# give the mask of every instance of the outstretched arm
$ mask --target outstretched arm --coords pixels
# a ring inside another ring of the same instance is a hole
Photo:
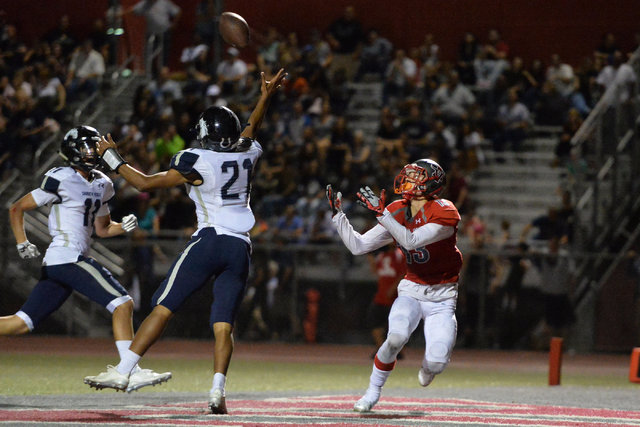
[[[102,238],[113,237],[124,233],[133,231],[137,226],[137,218],[132,214],[123,217],[121,223],[119,223],[112,221],[110,214],[97,217],[94,221],[94,227],[96,235]]]
[[[267,81],[264,72],[261,73],[261,94],[254,109],[249,118],[249,122],[247,126],[242,132],[241,136],[253,139],[256,137],[259,127],[260,127],[270,102],[272,96],[281,85],[288,74],[281,68],[276,75],[271,80]]]
[[[168,188],[177,186],[186,183],[191,183],[197,185],[201,184],[201,180],[197,180],[191,181],[186,178],[175,169],[171,169],[151,175],[147,175],[130,166],[121,158],[116,149],[116,144],[109,133],[106,139],[103,135],[98,143],[98,152],[112,169],[117,172],[128,182],[140,191],[144,191],[161,188]]]
[[[355,231],[343,212],[338,212],[332,219],[341,238],[346,247],[350,250],[353,255],[359,255],[371,252],[392,242],[393,238],[389,232],[382,226],[378,224],[363,234]]]
[[[379,223],[390,233],[400,246],[408,250],[420,248],[447,238],[453,235],[455,231],[454,226],[447,226],[435,223],[428,223],[412,231],[408,229],[398,222],[389,211],[385,209],[383,215],[378,218]]]

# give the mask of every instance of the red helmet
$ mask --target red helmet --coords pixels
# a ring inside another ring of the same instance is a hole
[[[397,194],[402,194],[403,198],[409,200],[418,197],[431,197],[435,196],[443,190],[446,180],[444,171],[440,165],[434,161],[429,159],[420,159],[410,164],[406,165],[396,177],[394,183],[394,192]]]

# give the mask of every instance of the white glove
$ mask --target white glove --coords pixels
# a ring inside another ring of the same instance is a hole
[[[121,224],[122,228],[125,232],[130,232],[137,228],[138,222],[137,218],[135,215],[131,214],[122,218]]]
[[[16,245],[19,254],[22,259],[28,259],[37,258],[40,254],[39,250],[38,250],[37,246],[31,243],[27,239],[25,241]]]

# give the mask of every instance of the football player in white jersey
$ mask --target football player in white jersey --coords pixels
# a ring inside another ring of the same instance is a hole
[[[180,151],[172,158],[170,169],[150,176],[143,174],[126,163],[120,156],[110,135],[99,142],[98,150],[106,164],[139,190],[171,187],[186,184],[189,196],[195,203],[198,222],[198,228],[183,251],[174,262],[152,299],[153,310],[142,323],[129,350],[121,356],[120,363],[95,377],[96,386],[119,388],[126,387],[131,370],[150,347],[161,335],[170,319],[189,296],[206,284],[211,277],[215,276],[210,322],[215,336],[214,357],[214,375],[209,398],[209,408],[214,415],[227,413],[225,398],[226,375],[233,349],[233,323],[246,286],[251,252],[249,233],[255,222],[249,203],[250,187],[256,164],[262,153],[262,146],[254,140],[271,98],[287,75],[282,68],[269,82],[263,73],[261,79],[261,94],[244,130],[235,114],[226,107],[210,107],[202,113],[196,126],[198,140],[202,147]]]
[[[138,226],[135,215],[126,215],[120,224],[111,220],[108,202],[114,195],[113,183],[106,175],[95,169],[98,165],[97,142],[101,139],[97,129],[87,126],[80,126],[69,130],[63,139],[59,153],[68,166],[53,168],[46,173],[39,188],[33,190],[10,206],[10,222],[20,256],[24,259],[37,258],[40,254],[38,248],[28,241],[24,227],[24,213],[44,205],[50,205],[48,227],[52,240],[44,257],[41,277],[25,303],[15,315],[0,317],[0,335],[15,335],[29,333],[49,315],[60,307],[74,290],[103,306],[112,313],[113,334],[119,354],[129,348],[133,337],[132,314],[134,305],[131,298],[110,272],[93,259],[87,256],[94,231],[100,237],[110,237],[134,230]],[[170,373],[159,374],[147,369],[136,368],[128,385],[127,391],[166,381],[171,377]]]

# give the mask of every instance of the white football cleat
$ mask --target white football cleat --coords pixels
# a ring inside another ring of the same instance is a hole
[[[225,394],[223,389],[217,388],[210,392],[209,399],[209,407],[211,414],[228,414],[225,400]]]
[[[130,393],[146,386],[159,384],[167,381],[172,378],[171,372],[157,373],[150,369],[143,369],[138,366],[136,366],[130,375],[128,384],[126,391]]]
[[[418,379],[421,386],[426,387],[432,382],[435,377],[435,374],[425,371],[422,367],[419,371],[418,375]]]
[[[359,412],[361,413],[366,412],[370,412],[373,407],[377,402],[377,400],[372,402],[365,397],[361,397],[355,404],[353,409],[355,412]]]
[[[84,383],[99,390],[105,388],[111,388],[124,391],[127,387],[129,382],[129,376],[121,374],[117,371],[115,367],[111,365],[107,365],[107,371],[103,372],[96,376],[88,376],[84,378]]]

